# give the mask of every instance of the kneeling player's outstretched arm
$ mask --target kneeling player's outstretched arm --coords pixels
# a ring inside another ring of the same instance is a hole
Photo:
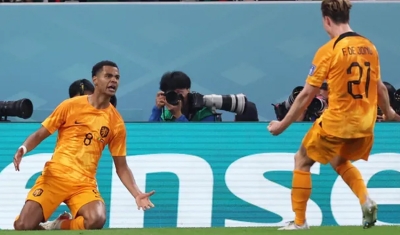
[[[41,127],[37,131],[30,135],[18,149],[14,157],[14,165],[16,170],[19,171],[19,166],[22,160],[22,156],[28,152],[32,150],[37,146],[45,139],[60,128],[66,121],[67,115],[71,106],[71,100],[66,100],[59,105],[52,113],[51,115],[44,120]]]
[[[132,195],[135,199],[138,195],[142,193],[137,185],[132,172],[127,164],[125,156],[113,156],[114,163],[116,170],[117,174],[121,181],[128,190]]]
[[[124,185],[132,195],[132,196],[137,197],[141,192],[137,186],[132,173],[130,169],[127,164],[126,157],[127,153],[126,152],[127,147],[126,146],[126,131],[125,124],[120,120],[112,130],[113,135],[111,140],[109,144],[109,148],[110,152],[113,157],[113,159],[117,174]]]
[[[45,139],[52,134],[44,127],[42,125],[39,129],[29,136],[28,137],[24,142],[22,146],[23,146],[26,148],[26,152],[28,152],[32,150],[36,147]]]
[[[52,134],[43,126],[41,128],[29,136],[24,142],[17,150],[14,156],[14,160],[13,161],[15,168],[16,172],[20,170],[20,164],[22,160],[23,155],[32,150],[37,146],[45,139]]]
[[[141,191],[137,185],[131,170],[128,165],[126,159],[126,131],[125,126],[123,122],[120,122],[115,128],[113,132],[113,137],[109,145],[109,149],[113,158],[117,174],[121,181],[134,198],[135,198],[138,209],[146,210],[154,206],[148,198],[156,192],[145,193],[141,192]]]
[[[148,193],[142,193],[136,183],[133,175],[132,172],[128,166],[126,161],[126,157],[122,156],[117,156],[113,157],[116,170],[117,174],[124,185],[132,195],[135,199],[138,209],[146,210],[151,208],[155,205],[150,201],[149,197],[153,195],[156,191],[152,191]]]

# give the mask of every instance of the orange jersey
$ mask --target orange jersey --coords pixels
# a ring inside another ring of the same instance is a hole
[[[367,39],[353,32],[348,32],[334,38],[320,48],[315,55],[311,69],[306,82],[313,86],[320,87],[325,79],[328,84],[328,98],[329,106],[322,114],[321,118],[324,131],[333,136],[344,138],[359,138],[373,135],[377,112],[377,88],[380,77],[380,66],[378,53],[373,43]]]
[[[99,160],[106,145],[108,145],[111,155],[115,157],[122,156],[126,156],[126,131],[123,119],[115,108],[111,105],[105,109],[97,109],[90,105],[88,101],[88,96],[79,96],[63,101],[42,124],[51,134],[58,130],[58,137],[54,153],[52,159],[46,163],[43,175],[62,177],[69,180],[92,184],[96,183],[95,177]]]

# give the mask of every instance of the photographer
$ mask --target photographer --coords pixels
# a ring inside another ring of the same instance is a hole
[[[72,98],[78,96],[86,95],[90,95],[93,94],[94,90],[94,86],[93,85],[89,80],[85,79],[80,79],[75,81],[70,85],[69,90],[69,97]],[[115,95],[113,95],[110,100],[110,102],[115,108],[117,104],[117,99]]]
[[[306,122],[312,122],[321,116],[323,112],[328,106],[327,94],[328,92],[328,87],[327,83],[323,83],[320,89],[320,93],[314,98],[309,106],[305,111],[296,121],[301,122],[301,121]],[[294,88],[291,94],[286,101],[272,105],[274,108],[275,113],[278,120],[282,120],[286,115],[297,96],[303,88],[302,86],[297,86],[299,87]]]
[[[210,122],[215,122],[217,118],[217,114],[210,107],[194,108],[190,99],[191,80],[186,74],[180,71],[175,71],[173,72],[168,72],[163,75],[160,82],[160,90],[156,96],[156,105],[152,108],[152,113],[149,119],[150,122],[187,122],[191,121]]]
[[[396,90],[396,89],[393,85],[388,82],[383,82],[383,83],[387,89],[390,102],[390,106],[394,109],[397,115],[396,116],[394,120],[395,121],[400,121],[400,115],[399,117],[400,111],[400,89]],[[383,114],[380,108],[378,106],[377,115],[377,122],[386,121],[386,119]]]
[[[70,85],[69,90],[69,96],[70,98],[78,96],[86,95],[90,95],[93,94],[94,90],[94,87],[90,81],[86,79],[80,79],[75,81]]]

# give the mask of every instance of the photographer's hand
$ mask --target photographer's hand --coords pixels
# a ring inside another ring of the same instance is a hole
[[[158,93],[157,91],[156,100],[156,107],[159,109],[163,108],[166,102],[165,98],[164,93],[163,91],[159,91]]]

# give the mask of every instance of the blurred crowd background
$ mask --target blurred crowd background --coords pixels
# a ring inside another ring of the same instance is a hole
[[[82,79],[87,79],[86,89],[91,83],[91,67],[101,60],[110,60],[117,63],[121,71],[121,83],[115,98],[118,102],[118,110],[126,122],[140,122],[157,121],[161,118],[168,119],[168,115],[160,115],[160,109],[154,110],[160,89],[174,102],[175,93],[184,93],[182,89],[201,94],[207,99],[218,98],[220,107],[211,112],[216,114],[215,120],[230,121],[265,121],[282,118],[302,85],[307,74],[315,51],[329,39],[321,24],[319,1],[294,1],[263,1],[207,1],[191,4],[192,0],[168,4],[156,4],[169,1],[145,0],[132,0],[98,1],[90,0],[76,1],[52,0],[0,0],[0,21],[4,23],[2,27],[0,50],[0,62],[6,83],[0,86],[0,117],[2,112],[1,102],[31,99],[34,109],[33,116],[23,121],[40,122],[50,114],[59,103],[68,97],[68,87],[77,81],[79,93]],[[377,4],[355,4],[352,20],[353,28],[373,41],[378,46],[382,67],[382,78],[391,89],[393,105],[400,111],[400,83],[396,63],[400,58],[399,46],[400,34],[396,29],[400,4],[386,0]],[[311,108],[313,114],[319,114],[327,105],[326,99],[327,87],[322,87]],[[186,76],[170,76],[179,86],[162,90],[160,83],[164,74],[168,72],[175,75],[181,72]],[[251,103],[252,115],[241,116],[243,103],[231,105],[236,98],[242,100],[245,95]],[[319,115],[305,115],[303,120],[312,121]],[[201,103],[195,102],[197,109]],[[40,4],[29,4],[30,1]]]

